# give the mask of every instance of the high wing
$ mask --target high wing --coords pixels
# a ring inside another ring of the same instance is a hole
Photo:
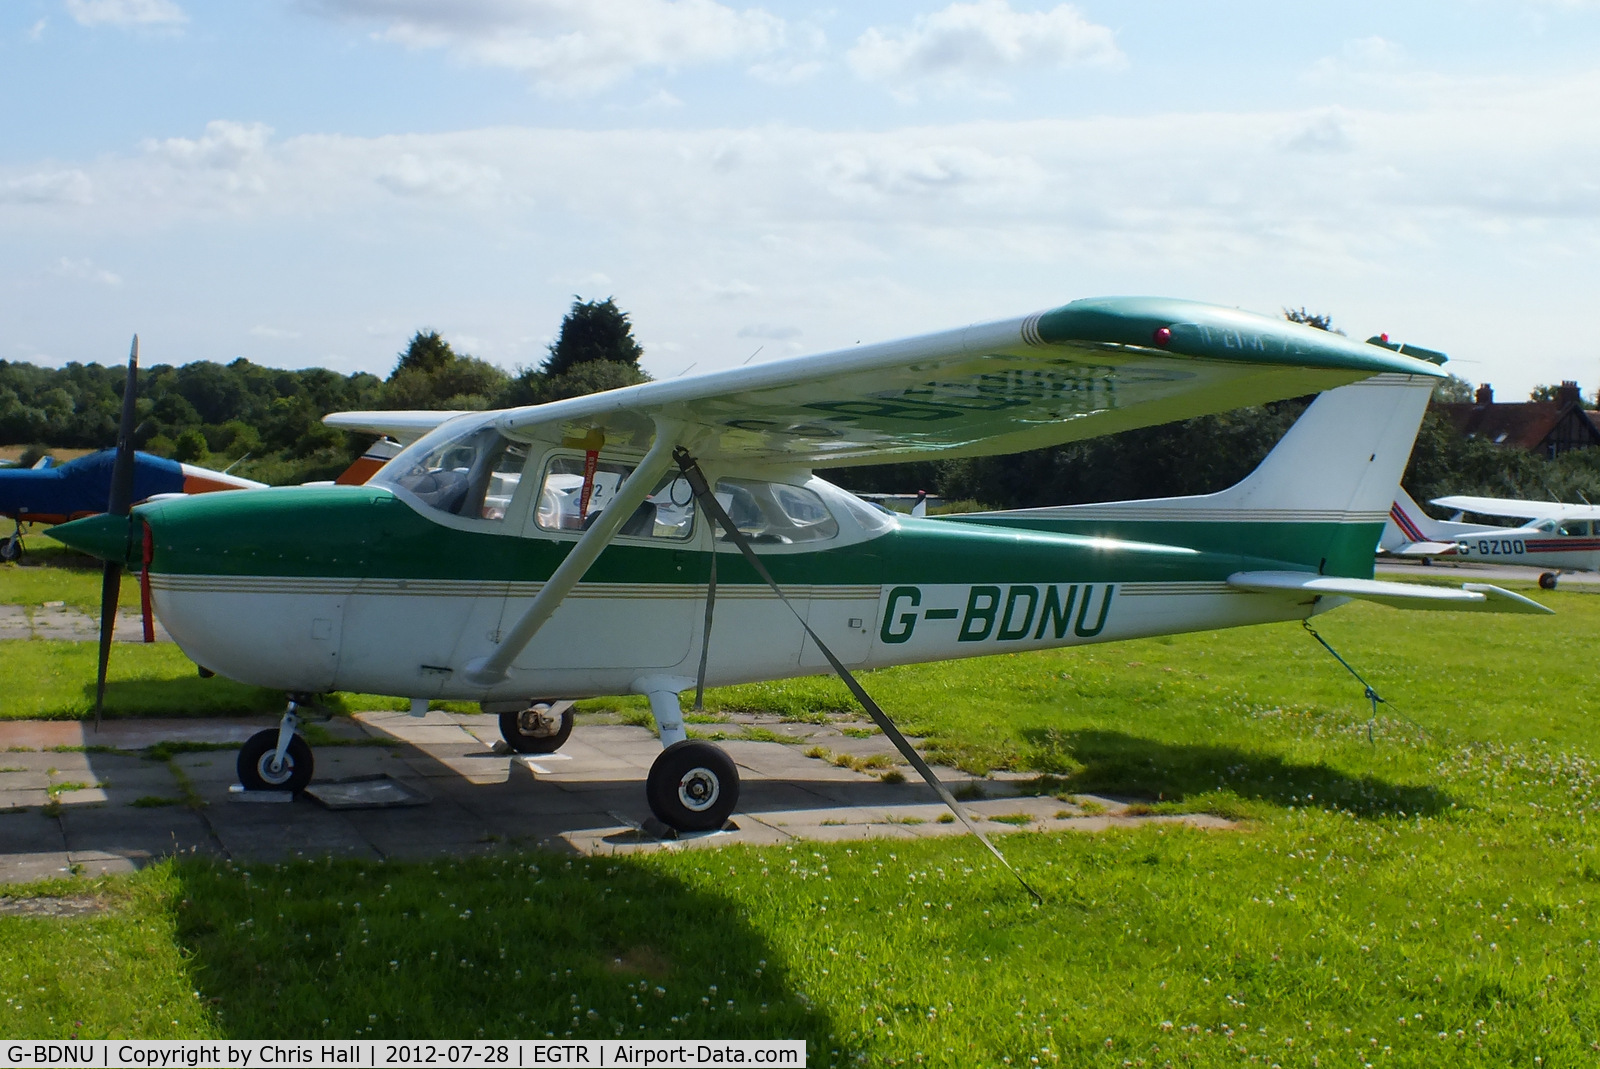
[[[1302,592],[1309,598],[1326,596],[1367,600],[1397,608],[1450,611],[1483,611],[1552,614],[1552,610],[1526,597],[1490,584],[1469,583],[1453,588],[1345,577],[1323,576],[1302,572],[1279,571],[1238,572],[1228,577],[1227,586],[1240,590],[1265,593]]]
[[[1457,495],[1430,500],[1432,504],[1455,511],[1530,521],[1548,519],[1600,519],[1600,507],[1589,505],[1572,505],[1552,502]]]
[[[1386,372],[1441,376],[1435,364],[1287,321],[1195,302],[1155,298],[1083,299],[1048,312],[896,341],[638,386],[502,412],[495,421],[505,436],[526,441],[603,441],[619,448],[647,449],[663,427],[701,459],[800,467],[822,467],[1006,454],[1324,390]],[[329,425],[396,435],[444,422],[440,413],[343,413],[327,418]]]

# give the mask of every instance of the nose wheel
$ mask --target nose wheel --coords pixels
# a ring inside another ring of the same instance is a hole
[[[297,793],[304,790],[312,778],[314,765],[311,747],[298,733],[289,738],[287,747],[280,760],[278,756],[279,730],[274,727],[257,732],[242,746],[238,757],[237,768],[240,784],[248,791],[287,791]]]
[[[1538,581],[1538,585],[1540,589],[1549,591],[1557,589],[1558,573],[1547,572],[1540,575]]]
[[[503,739],[515,752],[525,754],[551,754],[559,750],[572,734],[574,722],[572,702],[535,702],[520,710],[499,713],[499,726]]]
[[[731,758],[718,746],[699,740],[683,740],[668,747],[654,760],[647,779],[647,800],[653,813],[662,823],[680,831],[713,831],[723,827],[737,804],[740,786],[737,770]]]

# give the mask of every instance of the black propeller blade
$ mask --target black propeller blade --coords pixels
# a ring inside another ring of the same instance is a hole
[[[136,334],[132,342],[125,386],[107,511],[111,516],[130,516],[134,489],[135,462],[132,438],[135,429],[138,349],[138,338]],[[95,712],[95,730],[100,730],[111,643],[113,639],[123,566],[121,561],[106,560],[103,572],[98,667]]]

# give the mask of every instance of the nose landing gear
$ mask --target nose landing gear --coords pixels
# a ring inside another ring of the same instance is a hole
[[[308,786],[313,775],[314,763],[311,747],[298,732],[301,721],[298,711],[301,705],[310,704],[309,698],[302,695],[292,695],[277,728],[263,730],[250,737],[241,748],[237,763],[237,771],[240,783],[246,791],[284,791],[299,793]]]
[[[487,702],[482,705],[485,712],[498,712],[501,736],[514,752],[525,754],[551,754],[559,750],[570,737],[574,724],[573,702],[568,701],[516,703],[518,708],[508,710],[491,708]]]

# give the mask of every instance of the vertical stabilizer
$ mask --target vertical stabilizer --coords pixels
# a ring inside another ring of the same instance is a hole
[[[1431,376],[1384,374],[1320,394],[1254,471],[1235,486],[1213,494],[965,515],[963,520],[1155,542],[1281,560],[1329,574],[1371,577],[1374,551],[1387,520],[1435,381]]]

